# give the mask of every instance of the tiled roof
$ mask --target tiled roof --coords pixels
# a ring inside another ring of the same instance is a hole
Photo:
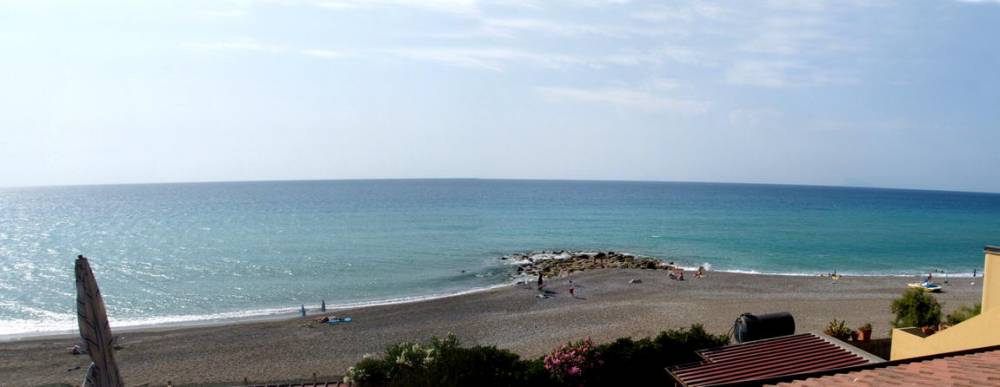
[[[780,376],[820,371],[867,364],[878,361],[873,357],[864,356],[851,350],[845,345],[834,343],[834,339],[809,333],[756,341],[697,352],[704,360],[698,363],[673,367],[668,370],[678,382],[685,386],[707,386]]]
[[[865,386],[1000,386],[1000,349],[991,351],[953,356],[862,370],[778,384],[780,386],[833,386],[842,385]]]
[[[331,382],[303,383],[283,384],[272,384],[260,385],[244,386],[247,387],[351,387],[351,383],[345,383],[337,381],[333,381]]]

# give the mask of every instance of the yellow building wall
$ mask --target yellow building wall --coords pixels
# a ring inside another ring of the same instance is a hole
[[[983,311],[991,310],[1000,307],[1000,252],[994,251],[987,247],[984,268],[982,306]]]
[[[911,332],[918,330],[906,328],[893,330],[892,336],[890,360],[895,360],[984,347],[995,345],[1000,345],[1000,309],[992,309],[954,326],[926,337]]]
[[[893,329],[890,360],[895,360],[984,347],[995,345],[1000,345],[1000,250],[988,247],[986,252],[983,275],[982,313],[959,324],[926,337],[919,334],[917,329],[911,328]]]

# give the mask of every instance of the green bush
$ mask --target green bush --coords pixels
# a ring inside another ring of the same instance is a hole
[[[491,346],[477,346],[470,348],[457,348],[441,353],[439,360],[430,367],[423,385],[430,386],[512,386],[517,385],[547,383],[550,375],[543,369],[533,368],[531,363],[521,360],[517,354]]]
[[[706,332],[701,324],[695,324],[688,329],[670,330],[662,332],[654,338],[645,338],[637,340],[630,338],[621,338],[613,342],[600,345],[596,348],[602,354],[603,366],[597,369],[587,378],[586,386],[659,386],[667,384],[670,378],[665,368],[672,366],[699,361],[700,357],[694,352],[701,349],[718,347],[729,343],[729,337],[725,335],[713,335]]]
[[[625,338],[595,346],[602,362],[582,374],[582,379],[567,380],[563,384],[545,365],[543,358],[521,360],[517,354],[491,346],[462,347],[453,334],[444,339],[433,338],[428,344],[402,343],[390,346],[382,357],[367,356],[348,370],[345,380],[361,386],[549,386],[573,385],[596,386],[659,386],[670,380],[665,367],[698,361],[696,350],[721,346],[729,342],[728,336],[708,334],[701,325],[693,325],[688,329],[664,331],[654,338],[633,339]]]
[[[353,382],[362,385],[378,386],[385,385],[389,379],[390,371],[388,362],[380,358],[370,357],[367,354],[363,359],[354,366],[350,367],[347,371],[345,378],[345,382]]]
[[[895,328],[938,326],[941,320],[941,306],[933,296],[926,292],[920,289],[908,289],[900,298],[893,301],[891,307],[891,311],[895,314],[895,318],[891,323]]]
[[[453,334],[444,339],[434,338],[427,344],[403,343],[390,346],[383,357],[367,357],[348,370],[345,380],[364,386],[481,386],[548,385],[553,383],[548,373],[542,366],[540,361],[522,361],[517,354],[491,346],[478,346],[463,348]]]
[[[950,324],[954,325],[960,323],[981,313],[981,304],[978,303],[973,306],[969,306],[965,305],[961,306],[957,309],[946,316],[946,321]]]

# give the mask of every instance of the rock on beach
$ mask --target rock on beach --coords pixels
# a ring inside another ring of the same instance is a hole
[[[603,252],[562,251],[548,252],[519,253],[504,257],[500,259],[519,262],[516,272],[519,275],[536,276],[540,273],[547,278],[564,276],[577,272],[596,269],[604,269],[608,268],[623,269],[669,270],[675,267],[656,258],[640,257],[630,254],[611,251]]]

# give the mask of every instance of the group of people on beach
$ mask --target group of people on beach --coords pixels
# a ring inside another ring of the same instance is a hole
[[[539,273],[537,280],[537,289],[539,293],[538,298],[546,298],[548,297],[545,292],[545,288],[544,277],[542,273]],[[572,279],[569,279],[569,288],[568,290],[571,297],[576,298],[576,285]]]
[[[539,272],[537,278],[536,285],[538,292],[538,298],[548,298],[545,288],[545,282],[543,273]],[[684,281],[684,268],[676,268],[670,269],[668,275],[670,279]],[[569,287],[568,291],[571,297],[576,298],[576,285],[572,279],[568,279]],[[694,275],[696,279],[704,278],[706,271],[707,271],[704,266],[699,266]]]
[[[670,279],[678,280],[683,281],[685,272],[683,268],[675,268],[671,269],[668,275]],[[697,280],[705,277],[706,270],[704,266],[699,266],[699,268],[695,271],[694,276]]]

